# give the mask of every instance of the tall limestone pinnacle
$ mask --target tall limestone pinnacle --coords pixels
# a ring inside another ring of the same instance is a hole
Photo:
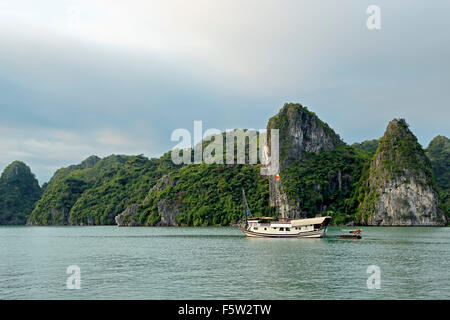
[[[33,209],[35,202],[41,197],[41,189],[35,177],[28,166],[24,163],[19,161],[14,161],[5,168],[0,178],[0,225],[16,225],[25,224],[27,218]]]
[[[316,114],[310,111],[305,107],[300,104],[286,103],[278,114],[269,119],[267,126],[267,131],[269,135],[271,129],[279,129],[279,154],[280,174],[288,166],[294,162],[304,157],[304,152],[317,153],[324,151],[328,152],[333,150],[339,145],[345,144],[336,133],[324,122],[318,118]],[[270,196],[269,205],[278,207],[282,216],[291,216],[300,214],[299,205],[295,203],[295,199],[289,199],[286,193],[283,189],[283,181],[271,176],[269,184]],[[268,154],[272,153],[270,142],[270,137],[268,137]]]
[[[267,130],[274,129],[279,129],[280,165],[282,169],[294,161],[302,157],[302,151],[317,153],[323,151],[332,151],[336,146],[344,143],[336,133],[324,122],[318,118],[316,114],[310,111],[305,107],[300,104],[286,103],[278,114],[269,119],[267,126]]]
[[[409,129],[405,119],[395,119],[389,122],[385,134],[379,141],[379,145],[368,170],[367,179],[364,183],[364,196],[359,208],[360,223],[371,225],[387,225],[391,226],[398,225],[444,225],[445,219],[440,210],[438,195],[432,176],[432,170],[430,161],[414,135]]]

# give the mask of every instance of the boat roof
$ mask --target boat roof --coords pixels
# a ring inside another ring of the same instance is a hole
[[[289,221],[289,222],[293,227],[298,226],[302,226],[318,224],[322,224],[326,219],[331,220],[331,216],[327,216],[323,217],[310,218],[300,219],[294,219]],[[249,221],[258,220],[279,220],[275,217],[271,217],[261,216],[263,217],[258,217],[250,218],[246,219]]]
[[[326,220],[324,219],[329,219],[330,221],[331,217],[329,216],[324,216],[326,217],[321,217],[311,218],[301,219],[291,220],[290,222],[293,227],[298,226],[312,225],[316,224],[320,224]]]
[[[276,220],[276,218],[274,217],[265,217],[264,216],[260,217],[248,218],[248,220]]]

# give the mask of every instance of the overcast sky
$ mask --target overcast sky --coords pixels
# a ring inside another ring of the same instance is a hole
[[[424,147],[438,134],[450,136],[450,100],[450,2],[446,0],[420,1],[354,1],[204,0],[124,1],[102,0],[73,1],[56,0],[0,1],[0,172],[10,161],[21,160],[29,164],[41,184],[49,179],[57,168],[80,162],[89,155],[130,154],[160,155],[177,144],[170,140],[171,131],[178,128],[193,130],[193,120],[202,120],[204,129],[265,128],[268,118],[277,113],[285,102],[301,102],[330,125],[348,143],[381,137],[390,119],[404,117]],[[381,30],[368,30],[366,8],[373,3],[381,8]]]

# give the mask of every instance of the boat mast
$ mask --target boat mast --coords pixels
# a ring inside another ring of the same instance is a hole
[[[242,189],[243,203],[243,207],[245,215],[245,219],[247,220],[247,217],[252,215],[251,214],[250,209],[247,202],[244,189]]]

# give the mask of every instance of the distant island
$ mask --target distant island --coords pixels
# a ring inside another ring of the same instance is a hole
[[[280,129],[280,179],[260,175],[260,165],[196,164],[174,165],[168,152],[161,157],[149,159],[141,155],[113,155],[103,158],[92,156],[78,164],[57,170],[51,179],[41,187],[27,165],[19,161],[12,162],[0,176],[0,225],[105,225],[136,226],[193,226],[230,225],[239,222],[243,216],[240,190],[245,189],[249,205],[255,215],[274,216],[283,210],[292,217],[313,217],[318,214],[333,216],[332,224],[396,226],[447,226],[450,220],[450,140],[443,136],[436,136],[424,151],[404,119],[395,119],[389,122],[381,139],[346,145],[335,131],[305,107],[299,104],[288,103],[267,123],[267,129]]]

